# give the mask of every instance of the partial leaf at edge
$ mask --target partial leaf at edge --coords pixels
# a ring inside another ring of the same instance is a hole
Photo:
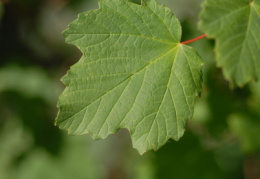
[[[216,38],[216,53],[217,65],[223,68],[225,78],[229,80],[236,85],[242,86],[252,80],[257,80],[260,76],[260,5],[260,0],[235,0],[231,1],[223,0],[206,0],[203,5],[203,9],[201,15],[200,28],[211,38]]]
[[[104,0],[99,3],[100,9],[83,13],[79,15],[78,19],[70,24],[68,28],[63,34],[67,42],[76,46],[83,52],[83,56],[78,63],[71,67],[66,76],[62,78],[63,83],[67,86],[60,98],[58,104],[60,110],[56,122],[60,128],[68,130],[72,134],[78,135],[88,133],[95,139],[105,138],[110,134],[115,132],[120,128],[127,128],[130,132],[134,147],[142,154],[146,151],[152,149],[156,150],[171,138],[177,140],[183,135],[187,121],[193,114],[194,99],[201,92],[202,72],[202,61],[196,52],[190,47],[180,44],[181,32],[181,27],[179,22],[169,9],[160,5],[154,0],[144,0],[141,5],[135,4],[125,0]]]

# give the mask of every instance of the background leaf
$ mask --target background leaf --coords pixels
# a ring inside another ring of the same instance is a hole
[[[239,86],[243,86],[249,81],[258,79],[260,75],[260,26],[260,0],[239,0],[231,1],[221,0],[217,1],[213,0],[206,0],[202,7],[204,7],[201,14],[200,28],[207,34],[209,38],[216,38],[216,53],[217,65],[223,68],[224,75],[226,79]]]

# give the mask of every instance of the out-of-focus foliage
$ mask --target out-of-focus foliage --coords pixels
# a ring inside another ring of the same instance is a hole
[[[254,153],[260,150],[260,121],[258,120],[259,116],[255,115],[237,114],[232,114],[228,119],[229,125],[231,130],[234,134],[239,140],[242,150],[246,153]]]
[[[193,132],[188,131],[184,139],[177,143],[176,142],[170,141],[163,149],[158,151],[155,158],[154,162],[161,165],[157,165],[158,169],[157,178],[166,179],[174,173],[174,176],[178,176],[178,178],[193,178],[194,176],[198,176],[202,179],[209,179],[207,178],[216,179],[222,178],[225,176],[218,165],[214,157],[214,152],[206,149],[202,147],[200,142],[197,136],[191,133]],[[200,165],[197,164],[200,163]]]
[[[203,9],[200,15],[200,28],[206,33],[209,38],[216,38],[216,49],[215,47],[217,65],[222,68],[225,78],[235,85],[243,87],[247,83],[251,81],[256,80],[260,77],[260,63],[259,59],[260,53],[259,45],[260,41],[260,1],[258,0],[238,0],[234,1],[218,0],[219,1],[211,0],[206,0],[203,4]]]
[[[53,126],[57,111],[56,104],[59,95],[64,87],[59,81],[72,64],[74,64],[81,55],[78,49],[65,44],[61,34],[69,22],[77,18],[77,14],[84,11],[97,8],[97,0],[79,0],[75,1],[56,0],[13,0],[3,2],[4,13],[0,22],[0,136],[0,179],[56,179],[60,178],[119,179],[150,179],[179,178],[188,179],[192,178],[223,179],[258,179],[260,175],[259,123],[260,119],[260,83],[253,83],[242,89],[230,89],[220,70],[215,67],[214,46],[214,41],[203,39],[191,44],[199,53],[205,62],[203,92],[201,98],[196,101],[194,118],[188,123],[185,135],[179,142],[170,141],[157,152],[149,152],[141,156],[131,147],[131,141],[127,130],[122,130],[105,140],[93,142],[88,136],[70,136]],[[197,29],[197,19],[202,0],[161,0],[160,2],[169,6],[180,20],[183,28],[182,40],[187,40],[202,34]]]
[[[3,9],[1,1],[0,2],[0,20],[1,20],[3,12]]]

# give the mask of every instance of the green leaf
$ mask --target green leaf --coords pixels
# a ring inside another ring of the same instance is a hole
[[[62,78],[62,82],[67,86],[60,98],[58,105],[60,109],[56,122],[60,128],[68,130],[70,134],[78,135],[88,133],[95,139],[105,138],[110,134],[115,132],[120,128],[127,128],[130,132],[134,147],[142,154],[146,151],[152,149],[156,150],[171,138],[177,140],[183,135],[185,126],[188,119],[192,118],[193,113],[194,99],[201,92],[202,72],[201,74],[202,60],[192,48],[179,43],[181,38],[181,27],[179,22],[169,9],[160,5],[154,0],[145,0],[139,5],[126,0],[104,0],[99,3],[100,9],[83,13],[79,15],[78,19],[70,24],[68,28],[63,34],[67,42],[76,46],[82,51],[83,56],[78,63],[71,67],[66,76]]]
[[[203,5],[204,7],[201,14],[200,28],[211,38],[216,38],[216,50],[217,65],[223,68],[225,78],[229,80],[236,85],[242,86],[254,79],[255,80],[259,78],[260,74],[260,4],[260,0],[235,0],[231,1],[223,0],[206,0]]]

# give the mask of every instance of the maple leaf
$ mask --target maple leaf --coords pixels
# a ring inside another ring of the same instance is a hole
[[[216,53],[217,65],[223,68],[224,75],[226,79],[239,86],[243,86],[250,81],[258,79],[260,75],[260,4],[260,0],[236,0],[232,1],[222,0],[206,0],[200,17],[201,18],[200,27],[205,33],[206,31],[208,37],[216,38]]]
[[[125,0],[104,0],[99,3],[99,9],[80,14],[77,20],[71,23],[68,28],[63,34],[67,42],[76,46],[82,51],[83,55],[79,62],[72,66],[67,75],[62,78],[62,82],[67,86],[59,99],[58,106],[60,110],[55,123],[61,128],[68,130],[70,134],[78,135],[87,133],[95,139],[106,138],[109,134],[114,133],[120,128],[127,128],[130,132],[134,147],[141,154],[150,149],[156,150],[172,138],[177,141],[183,134],[188,119],[192,118],[195,97],[201,93],[202,73],[202,60],[193,48],[180,44],[181,34],[181,27],[179,21],[167,7],[158,4],[155,0],[143,0],[141,5]]]

